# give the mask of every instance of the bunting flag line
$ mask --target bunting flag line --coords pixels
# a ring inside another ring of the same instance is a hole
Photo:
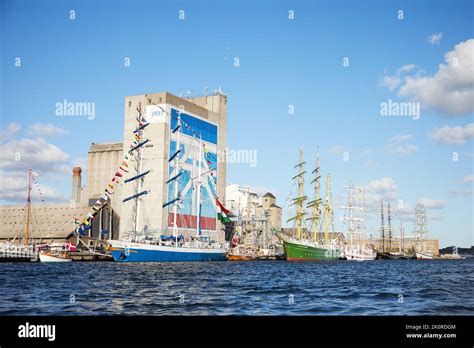
[[[88,213],[86,218],[80,224],[79,219],[75,218],[74,222],[80,226],[75,231],[80,234],[85,236],[84,230],[91,229],[93,220],[97,217],[99,213],[110,199],[110,196],[114,194],[115,185],[119,184],[119,178],[123,177],[123,173],[129,173],[129,164],[126,162],[130,159],[129,155],[138,147],[144,145],[143,141],[144,129],[137,129],[134,133],[134,139],[130,145],[130,151],[124,154],[123,159],[110,182],[108,184],[100,198],[104,200],[103,203],[99,198]],[[146,124],[144,117],[142,116],[141,103],[139,103],[137,107],[138,114],[136,118],[139,127],[145,128]],[[30,168],[29,172],[33,178],[37,174],[32,172]],[[38,186],[37,188],[41,196],[42,194]],[[149,141],[145,139],[145,143]]]

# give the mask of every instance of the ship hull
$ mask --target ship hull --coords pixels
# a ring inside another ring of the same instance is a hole
[[[257,257],[250,256],[244,255],[228,255],[227,258],[230,261],[253,261],[257,260]]]
[[[137,243],[133,243],[118,241],[108,241],[111,245],[111,253],[115,262],[192,262],[215,261],[226,261],[226,250],[222,248],[192,248],[157,245],[152,245]]]
[[[60,255],[48,254],[44,253],[40,253],[39,258],[41,262],[72,262],[72,259],[67,257],[64,257]]]
[[[336,260],[340,259],[341,255],[341,251],[339,249],[311,246],[303,244],[299,244],[294,242],[283,241],[283,245],[285,253],[286,259],[289,261],[316,261],[321,260],[325,261]]]
[[[421,252],[416,252],[416,256],[417,260],[432,260],[433,258],[433,254],[429,253]]]
[[[345,256],[348,261],[368,261],[375,260],[377,255],[376,253],[370,252],[366,252],[355,250],[346,250],[345,252]]]
[[[379,259],[392,260],[396,260],[407,259],[407,256],[403,255],[405,254],[398,253],[382,252],[377,255],[378,260]]]

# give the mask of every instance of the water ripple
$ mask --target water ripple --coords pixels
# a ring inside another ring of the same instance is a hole
[[[255,262],[175,263],[167,264],[156,263],[126,264],[99,262],[60,264],[42,264],[4,263],[0,265],[0,315],[239,315],[474,315],[473,269],[474,261],[470,260],[457,261],[381,261],[362,263],[340,262],[319,262],[297,263],[279,261]]]

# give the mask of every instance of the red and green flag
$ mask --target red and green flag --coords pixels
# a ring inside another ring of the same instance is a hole
[[[222,222],[223,223],[230,223],[231,221],[228,215],[230,211],[224,207],[220,201],[216,198],[217,208],[217,214],[218,220]]]

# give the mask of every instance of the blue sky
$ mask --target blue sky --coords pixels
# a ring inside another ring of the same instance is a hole
[[[9,203],[22,191],[8,192],[9,178],[17,176],[22,166],[38,165],[41,179],[51,197],[68,196],[70,191],[70,166],[84,163],[90,143],[122,141],[124,96],[163,91],[179,94],[203,95],[207,86],[211,92],[220,86],[228,96],[228,145],[230,149],[257,150],[258,165],[229,164],[227,181],[274,192],[282,206],[290,190],[290,180],[302,144],[309,167],[313,166],[316,148],[320,147],[320,164],[323,175],[330,171],[335,205],[342,203],[343,186],[351,179],[356,184],[366,186],[370,200],[391,199],[393,206],[403,199],[404,207],[397,213],[405,219],[407,233],[412,230],[410,213],[420,198],[426,203],[431,236],[440,239],[440,246],[473,244],[473,150],[472,137],[473,105],[463,97],[454,103],[445,96],[462,92],[472,97],[474,88],[471,73],[457,74],[453,67],[436,78],[448,52],[461,56],[460,68],[474,70],[470,41],[473,37],[473,1],[226,1],[222,2],[206,1],[2,1],[1,6],[1,121],[3,156],[0,169],[4,176],[1,202]],[[421,103],[421,117],[417,121],[410,117],[382,117],[379,106],[390,99],[397,102],[415,101]],[[55,104],[64,100],[95,102],[96,118],[55,116]],[[18,165],[7,165],[13,148],[32,145],[50,149]],[[379,224],[377,209],[369,213],[368,232],[374,235]],[[399,80],[399,84],[391,90],[383,77]],[[449,111],[464,103],[463,112]],[[424,92],[432,86],[438,86],[429,96]],[[440,37],[429,42],[428,36],[440,33]],[[76,19],[69,19],[69,10],[75,10]],[[184,10],[185,20],[179,20],[179,10]],[[124,67],[125,57],[130,58],[130,67]],[[289,104],[294,106],[295,114],[289,114]],[[349,58],[349,66],[343,66],[344,57]],[[294,11],[294,19],[288,19],[290,9]],[[349,154],[349,160],[343,161],[343,152]],[[19,56],[22,66],[14,66]],[[337,229],[347,229],[337,221]],[[396,73],[403,66],[407,67],[405,72]],[[344,215],[338,208],[336,218]],[[399,19],[399,10],[403,10],[403,19]],[[459,155],[453,162],[453,151]],[[240,65],[234,66],[236,56]],[[41,159],[41,154],[52,160]]]

